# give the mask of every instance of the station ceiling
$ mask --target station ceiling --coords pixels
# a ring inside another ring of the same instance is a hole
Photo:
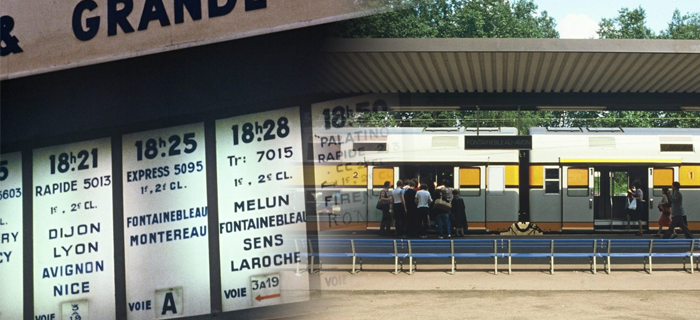
[[[635,105],[647,105],[640,108],[699,106],[700,102],[700,41],[691,40],[507,39],[461,39],[331,39],[324,48],[324,59],[319,73],[321,90],[330,93],[407,93],[419,98],[429,96],[448,98],[452,96],[453,103],[460,101],[460,96],[480,99],[485,93],[501,95],[500,104],[513,105],[521,102],[507,101],[507,97],[522,97],[522,104],[599,105],[633,109]],[[552,96],[572,97],[568,99],[553,99]],[[543,99],[533,99],[534,96],[550,96]]]

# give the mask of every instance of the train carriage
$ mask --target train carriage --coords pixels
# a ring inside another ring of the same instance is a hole
[[[381,217],[381,211],[375,208],[383,183],[388,180],[394,186],[398,179],[417,179],[422,182],[448,180],[465,200],[470,230],[504,231],[517,221],[533,221],[545,232],[600,232],[624,230],[627,226],[627,190],[636,180],[642,185],[644,196],[641,222],[644,229],[656,229],[660,213],[656,207],[661,199],[661,189],[676,181],[681,182],[685,209],[691,229],[700,230],[700,157],[695,150],[700,143],[700,129],[575,128],[531,128],[532,150],[473,150],[465,148],[465,137],[477,136],[477,128],[340,128],[335,131],[336,143],[314,141],[318,155],[325,155],[324,161],[315,164],[317,210],[321,213],[321,229],[347,228],[377,228]],[[479,128],[479,136],[516,136],[516,128]],[[637,220],[630,222],[630,230],[637,230]]]
[[[350,140],[342,138],[357,131],[357,127],[337,129],[334,133],[343,143],[333,146],[342,159],[316,164],[317,208],[323,218],[327,217],[330,221],[321,223],[321,229],[348,226],[348,221],[359,222],[358,227],[377,228],[381,219],[381,211],[375,208],[384,182],[389,180],[393,187],[398,179],[417,179],[421,182],[434,181],[440,184],[443,179],[449,180],[452,187],[458,190],[465,201],[470,229],[475,230],[496,231],[505,230],[518,220],[519,198],[519,150],[465,150],[465,136],[516,136],[518,131],[514,128],[478,128],[448,128],[382,128],[382,133],[377,135],[357,135]],[[364,193],[361,202],[357,194]],[[318,150],[321,142],[317,140]]]
[[[696,230],[700,229],[700,158],[695,149],[700,143],[700,129],[589,128],[575,128],[530,128],[534,147],[530,150],[529,171],[529,219],[545,231],[564,231],[571,230],[608,231],[625,229],[627,225],[627,189],[635,180],[641,183],[644,194],[642,221],[644,228],[656,229],[660,213],[656,208],[662,196],[661,187],[671,187],[672,181],[680,181],[684,197],[684,205],[690,228]],[[637,221],[631,221],[632,230],[637,229]]]

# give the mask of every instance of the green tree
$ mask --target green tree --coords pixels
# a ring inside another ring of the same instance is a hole
[[[538,15],[538,6],[531,1],[521,0],[513,1],[489,0],[481,1],[466,1],[460,6],[455,9],[454,19],[456,27],[454,32],[448,36],[467,38],[473,37],[484,38],[558,38],[559,35],[555,28],[556,24],[553,18],[549,17],[547,11],[543,11]]]
[[[680,10],[675,9],[671,20],[668,24],[667,30],[663,30],[660,35],[660,38],[669,39],[700,39],[700,13],[688,13],[681,16]]]
[[[330,36],[342,38],[557,38],[559,35],[555,28],[556,24],[546,11],[538,12],[538,7],[530,0],[468,0],[462,1],[440,0],[429,1],[409,0],[389,0],[385,6],[395,10],[381,14],[336,23],[330,29]]]
[[[597,33],[601,39],[651,39],[655,38],[654,32],[646,26],[646,12],[641,6],[630,11],[626,6],[622,8],[617,12],[619,13],[618,17],[612,18],[603,18],[599,24],[599,28]]]
[[[390,0],[383,4],[390,11],[383,13],[336,23],[330,26],[329,31],[330,36],[341,38],[432,38],[436,36],[437,32],[427,20],[421,18],[418,12],[425,12],[425,10],[419,11],[418,7],[426,7],[425,2],[413,0]]]

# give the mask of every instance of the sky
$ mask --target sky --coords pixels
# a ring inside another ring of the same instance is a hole
[[[673,11],[677,8],[684,14],[690,12],[700,12],[700,0],[586,0],[582,1],[570,0],[534,0],[533,2],[538,5],[540,11],[546,10],[550,16],[556,20],[558,30],[561,38],[597,38],[596,30],[602,18],[612,18],[618,16],[618,10],[624,7],[632,9],[641,6],[646,11],[647,19],[646,25],[657,34],[662,30],[667,28],[667,24],[671,19]]]

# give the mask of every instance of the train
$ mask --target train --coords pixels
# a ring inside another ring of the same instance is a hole
[[[465,142],[476,137],[500,137],[507,141],[521,136],[515,127],[481,128],[457,127],[452,128],[382,128],[381,133],[366,139],[359,138],[337,146],[342,155],[355,155],[353,162],[344,164],[330,163],[316,164],[316,204],[322,230],[342,227],[377,228],[382,213],[375,206],[384,182],[389,180],[393,187],[398,179],[416,179],[424,183],[447,180],[450,186],[457,190],[465,201],[470,231],[492,233],[506,231],[519,222],[546,232],[616,232],[627,229],[627,190],[635,181],[641,184],[644,195],[641,224],[645,230],[657,229],[660,212],[656,207],[662,197],[662,187],[670,188],[673,181],[679,181],[684,195],[684,206],[690,230],[700,230],[700,155],[696,149],[700,144],[700,128],[603,128],[581,127],[562,128],[542,127],[530,128],[527,138],[532,143],[523,148],[468,148]],[[337,129],[339,137],[356,129]],[[637,221],[629,221],[631,231],[637,229]],[[322,185],[333,179],[333,186]]]

